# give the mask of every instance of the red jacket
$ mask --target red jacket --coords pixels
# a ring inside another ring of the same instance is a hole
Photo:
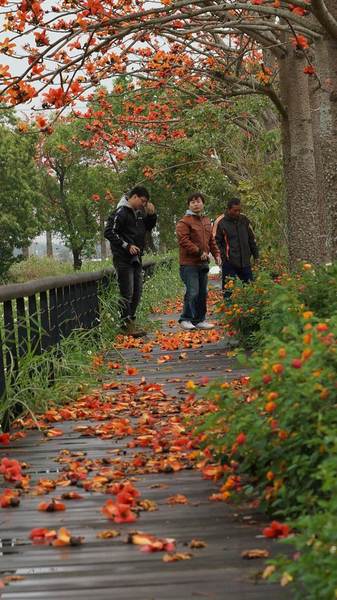
[[[179,220],[176,226],[176,231],[178,239],[179,249],[179,260],[181,265],[187,265],[196,266],[206,262],[199,259],[204,252],[208,254],[211,252],[216,261],[219,256],[219,251],[216,245],[212,232],[212,225],[210,219],[205,216],[200,216],[192,214],[186,214],[183,218]]]

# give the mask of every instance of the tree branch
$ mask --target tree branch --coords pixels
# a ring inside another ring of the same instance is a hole
[[[334,17],[329,11],[326,6],[324,0],[311,0],[312,10],[316,18],[319,22],[333,38],[337,39],[337,21]]]

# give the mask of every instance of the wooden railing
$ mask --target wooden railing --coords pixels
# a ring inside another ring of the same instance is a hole
[[[49,277],[32,281],[22,284],[16,284],[0,286],[0,402],[6,397],[6,388],[15,382],[20,369],[20,361],[28,353],[38,355],[57,345],[75,329],[87,330],[96,327],[99,323],[100,312],[99,291],[108,287],[115,274],[113,267],[101,271],[82,273],[59,277]],[[144,272],[150,274],[157,263],[152,260],[144,260],[143,265]]]

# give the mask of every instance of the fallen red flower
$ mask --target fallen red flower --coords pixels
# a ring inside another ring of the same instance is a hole
[[[117,523],[128,523],[136,521],[137,515],[130,510],[130,505],[116,503],[109,499],[102,508],[101,511],[103,515]]]
[[[48,543],[54,540],[57,536],[56,531],[54,530],[50,530],[46,528],[35,528],[30,532],[29,539],[35,544],[43,544]]]
[[[141,546],[141,551],[150,553],[159,551],[174,552],[175,550],[175,540],[172,538],[164,538],[162,539],[150,534],[139,532],[134,532],[128,535],[127,542],[132,544]]]
[[[22,480],[22,476],[21,465],[17,460],[4,457],[0,464],[0,473],[3,474],[5,480],[13,482],[20,481]]]
[[[263,529],[263,535],[268,538],[283,538],[288,537],[288,536],[291,532],[291,530],[289,526],[285,524],[280,523],[276,521],[272,521],[272,523],[267,527]]]
[[[43,502],[38,505],[38,511],[53,512],[63,511],[67,509],[66,508],[65,504],[55,499],[50,500],[52,501],[47,502]]]
[[[19,506],[20,502],[19,493],[17,490],[9,489],[5,489],[1,496],[0,497],[0,507],[3,508],[10,508]]]

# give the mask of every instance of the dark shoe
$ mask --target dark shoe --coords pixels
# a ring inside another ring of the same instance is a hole
[[[123,327],[123,331],[124,335],[127,335],[132,337],[137,338],[143,337],[147,335],[147,331],[138,329],[133,321],[129,321]]]

